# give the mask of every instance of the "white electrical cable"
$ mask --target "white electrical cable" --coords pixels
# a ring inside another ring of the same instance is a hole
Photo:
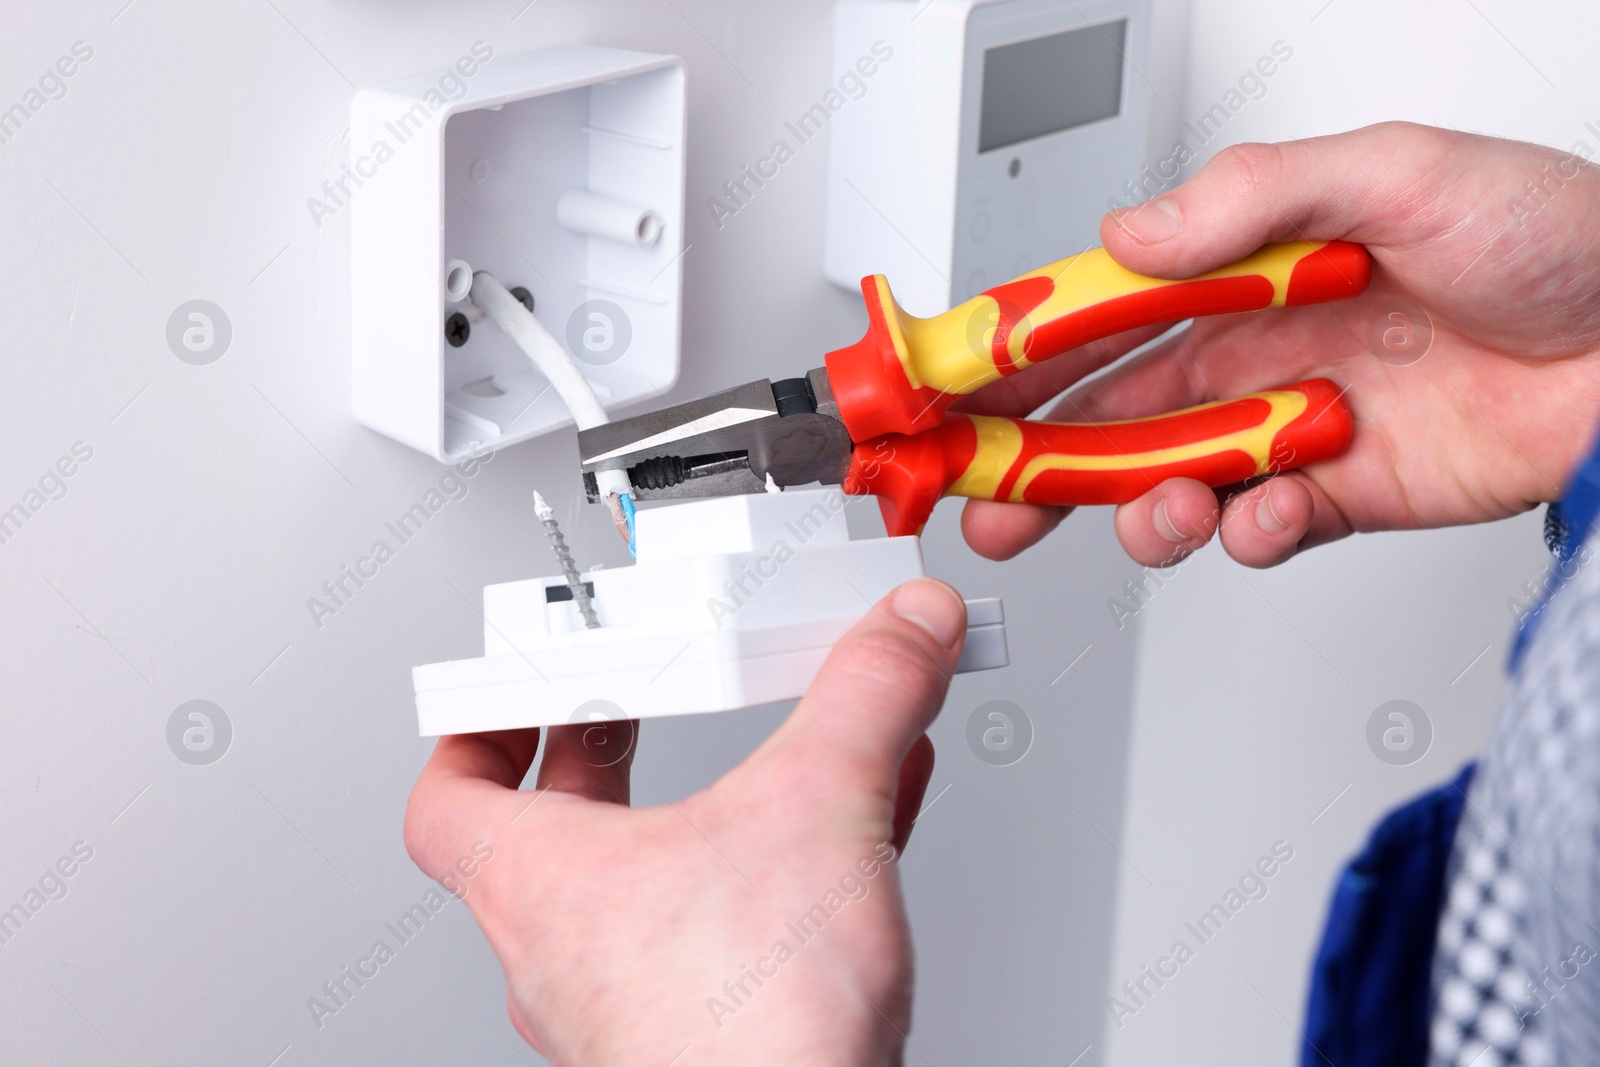
[[[490,272],[479,270],[473,274],[469,298],[521,348],[560,396],[580,430],[607,423],[609,418],[589,382],[577,368],[566,348]],[[623,496],[631,498],[633,489],[625,470],[604,470],[595,473],[600,499],[605,501],[619,525],[624,525],[624,514],[620,501]],[[633,523],[627,521],[624,527],[631,532]]]
[[[560,395],[580,430],[607,423],[610,419],[600,404],[590,384],[577,369],[570,354],[516,298],[488,272],[480,270],[474,273],[470,293],[472,299],[527,355]]]

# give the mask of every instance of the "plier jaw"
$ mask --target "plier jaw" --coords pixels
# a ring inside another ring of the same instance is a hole
[[[840,484],[848,470],[852,443],[839,414],[825,370],[814,370],[804,377],[776,381],[763,379],[705,397],[579,432],[579,448],[586,493],[591,503],[600,500],[595,474],[603,470],[626,470],[637,500],[663,500],[749,494],[815,483]]]

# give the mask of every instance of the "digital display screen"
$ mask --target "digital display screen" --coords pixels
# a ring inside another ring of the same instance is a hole
[[[1116,115],[1120,112],[1127,19],[1123,19],[987,49],[984,54],[979,142],[979,152],[986,152]]]

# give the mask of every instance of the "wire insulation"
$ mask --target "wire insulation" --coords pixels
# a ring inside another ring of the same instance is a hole
[[[631,495],[626,493],[619,496],[619,504],[624,515],[627,529],[628,547],[631,558],[637,559],[636,518],[636,513],[634,501]]]
[[[609,422],[609,416],[600,403],[590,382],[578,369],[571,355],[534,315],[489,272],[480,270],[473,273],[469,297],[528,357],[556,391],[571,414],[578,429],[583,430]],[[625,470],[603,470],[595,474],[599,498],[612,510],[613,521],[629,544],[630,555],[635,549],[631,483]]]
[[[529,311],[489,272],[480,270],[474,274],[470,294],[472,299],[524,352],[555,389],[571,413],[580,430],[607,423],[609,419],[587,379],[580,373],[569,353]]]

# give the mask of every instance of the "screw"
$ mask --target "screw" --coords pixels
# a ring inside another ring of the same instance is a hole
[[[1015,178],[1019,175],[1021,167],[1021,163],[1019,158],[1013,158],[1010,162],[1007,169],[1010,177]]]
[[[510,294],[516,299],[531,313],[533,312],[535,303],[532,295],[527,288],[520,286],[510,289]]]
[[[456,311],[448,317],[445,323],[445,336],[450,346],[459,348],[468,341],[471,331],[470,323],[464,314]]]

